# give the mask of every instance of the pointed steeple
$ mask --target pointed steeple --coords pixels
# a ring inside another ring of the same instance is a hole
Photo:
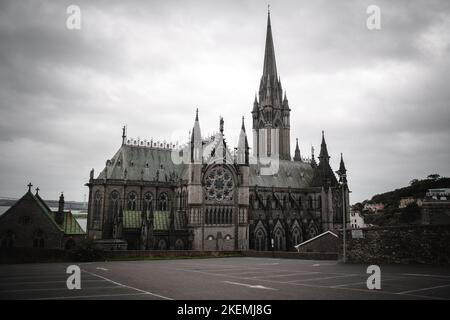
[[[198,107],[196,110],[196,115],[192,132],[191,138],[191,142],[195,142],[197,143],[200,141],[201,143],[201,132],[199,123],[198,112]]]
[[[343,158],[343,154],[341,152],[341,156],[340,163],[339,172],[344,173],[346,173],[347,170],[346,170]]]
[[[289,109],[289,105],[287,97],[286,91],[284,91],[284,96],[282,104],[282,107],[285,109]]]
[[[202,157],[202,139],[198,115],[198,109],[197,107],[195,120],[191,135],[191,162],[197,162],[201,161]]]
[[[341,153],[341,163],[339,165],[339,172],[346,173],[347,171],[347,169],[345,169],[345,165],[343,156],[342,155],[342,151]]]
[[[256,115],[256,114],[259,108],[259,106],[257,98],[257,94],[255,92],[255,97],[253,107],[252,113],[253,113],[255,117]]]
[[[347,183],[347,179],[346,174],[347,170],[346,170],[344,162],[342,152],[341,155],[339,170],[335,173],[337,173],[340,179],[340,182]]]
[[[290,125],[290,109],[286,98],[283,102],[283,91],[281,83],[281,79],[278,75],[275,54],[271,23],[270,10],[267,17],[267,25],[263,69],[263,73],[260,80],[260,84],[258,94],[258,104],[254,103],[252,114],[253,115],[254,143],[255,155],[264,156],[279,155],[280,160],[291,160]],[[266,143],[268,135],[266,132],[270,132],[275,126],[279,131],[277,143]]]
[[[238,145],[237,150],[237,160],[238,164],[243,164],[248,165],[249,163],[249,149],[247,137],[245,130],[244,117],[242,117],[242,122],[241,131],[239,137]]]
[[[322,137],[321,148],[320,152],[319,157],[320,162],[324,161],[328,162],[330,158],[329,153],[328,155],[327,147],[324,136],[324,131],[322,131]]]
[[[294,161],[300,161],[300,162],[302,161],[299,147],[298,142],[298,138],[296,138],[296,146],[294,158]]]
[[[277,76],[277,72],[274,47],[272,34],[270,16],[270,11],[268,11],[267,29],[266,36],[265,51],[264,62],[263,77],[271,76],[272,77],[278,78]]]

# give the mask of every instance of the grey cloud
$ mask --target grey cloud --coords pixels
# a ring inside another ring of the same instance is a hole
[[[54,198],[64,190],[70,199],[81,200],[89,170],[93,166],[98,172],[120,144],[121,125],[128,124],[131,137],[185,140],[193,122],[195,108],[199,106],[202,131],[207,134],[217,130],[219,114],[224,116],[227,138],[232,145],[239,131],[241,115],[245,115],[248,132],[251,127],[250,112],[261,74],[265,33],[266,7],[259,1],[134,1],[77,1],[82,10],[82,30],[71,32],[65,28],[66,8],[73,1],[1,1],[0,7],[0,147],[3,151],[0,161],[0,195],[21,196],[29,179],[40,186],[45,197]],[[376,193],[403,185],[413,178],[424,176],[432,172],[449,175],[449,95],[450,5],[447,1],[301,1],[272,1],[272,21],[278,69],[292,109],[291,142],[299,136],[302,155],[309,156],[311,143],[318,149],[321,130],[325,130],[333,165],[337,168],[340,152],[344,153],[353,191],[352,201],[362,200]],[[369,4],[378,4],[382,12],[382,30],[371,32],[366,29],[366,9]]]

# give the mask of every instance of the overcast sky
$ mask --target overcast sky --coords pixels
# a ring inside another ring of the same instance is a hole
[[[62,190],[68,200],[83,200],[90,169],[94,167],[97,174],[120,147],[122,125],[128,124],[128,136],[185,142],[198,106],[202,133],[218,130],[220,114],[224,117],[226,138],[232,146],[236,144],[242,115],[246,116],[246,128],[251,129],[251,110],[262,72],[267,13],[266,3],[262,1],[72,1],[0,1],[0,196],[19,197],[25,192],[28,181],[39,187],[44,198],[56,199]],[[302,155],[309,157],[312,144],[319,150],[322,129],[326,137],[333,167],[337,171],[340,152],[344,154],[352,194],[351,202],[364,200],[375,194],[406,185],[411,179],[425,177],[432,172],[450,176],[450,1],[290,1],[271,1],[271,17],[278,71],[291,107],[291,138],[293,155],[295,137],[299,138]],[[372,3],[381,8],[381,30],[369,31],[366,26],[366,9]],[[66,29],[67,8],[71,3],[81,7],[81,30]]]

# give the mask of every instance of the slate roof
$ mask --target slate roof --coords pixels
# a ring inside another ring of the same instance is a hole
[[[127,180],[141,180],[141,175],[144,181],[156,181],[157,176],[160,182],[175,182],[181,179],[188,180],[188,174],[187,166],[182,164],[174,164],[171,157],[171,150],[144,147],[140,146],[122,145],[111,160],[109,160],[105,168],[98,176],[99,180],[104,178],[121,180],[125,178],[125,171]],[[279,165],[277,173],[273,175],[260,175],[261,169],[258,165],[250,165],[250,186],[254,186],[282,188],[307,188],[311,186],[314,175],[314,170],[309,163],[297,161],[279,160]],[[227,158],[232,156],[227,152]]]
[[[297,161],[279,160],[279,165],[277,173],[273,175],[260,175],[261,169],[258,165],[250,165],[250,186],[273,187],[285,188],[289,187],[294,188],[308,188],[310,185],[314,175],[314,171],[310,164]]]
[[[171,157],[172,150],[128,145],[122,145],[113,157],[107,161],[107,165],[98,176],[98,179],[116,179],[141,180],[141,178],[145,181],[157,181],[164,182],[177,181],[181,178],[186,179],[185,174],[187,174],[186,166],[179,164],[174,164]]]

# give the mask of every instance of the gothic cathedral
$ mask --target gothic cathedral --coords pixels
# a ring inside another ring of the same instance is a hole
[[[224,132],[224,119],[220,119],[218,134],[208,137],[201,136],[199,115],[197,110],[189,142],[182,146],[164,142],[128,138],[124,127],[121,146],[96,178],[92,169],[89,182],[88,236],[107,249],[174,250],[262,250],[293,251],[295,245],[312,238],[326,231],[342,228],[344,214],[347,224],[349,217],[349,194],[346,178],[346,171],[342,156],[337,178],[330,165],[327,147],[323,131],[319,157],[316,163],[313,150],[310,160],[301,156],[297,140],[293,159],[291,156],[290,121],[290,106],[277,72],[270,17],[270,12],[268,16],[263,70],[258,93],[254,101],[252,111],[253,146],[251,155],[243,119],[237,148],[232,149],[227,144]]]

